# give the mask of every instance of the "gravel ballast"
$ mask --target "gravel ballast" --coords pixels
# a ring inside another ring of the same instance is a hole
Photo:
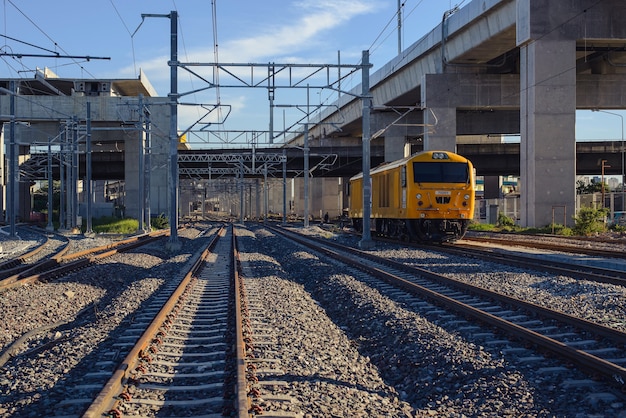
[[[259,379],[286,381],[287,385],[263,389],[286,395],[292,402],[276,402],[268,395],[259,405],[272,411],[283,411],[297,417],[521,417],[626,418],[626,405],[614,392],[573,369],[566,368],[554,361],[541,370],[534,359],[542,355],[510,340],[488,345],[487,339],[477,340],[472,335],[493,333],[490,329],[468,331],[468,323],[430,304],[364,278],[360,274],[279,237],[261,226],[236,225],[244,278],[251,305],[262,318],[267,328],[258,332],[272,334],[271,343],[258,351],[279,361],[275,368],[259,372]],[[85,273],[79,272],[57,282],[25,286],[0,295],[0,346],[4,351],[13,341],[31,330],[42,329],[22,346],[18,354],[0,367],[0,417],[36,417],[54,410],[55,405],[70,397],[67,384],[77,384],[97,359],[95,354],[113,340],[117,331],[127,326],[144,303],[155,296],[167,280],[177,280],[200,247],[197,229],[181,232],[182,249],[174,255],[167,252],[162,242],[136,252],[116,255]],[[377,246],[375,253],[442,271],[462,280],[508,292],[512,295],[562,309],[574,314],[624,330],[624,290],[618,286],[592,284],[559,277],[397,246]],[[356,247],[357,239],[341,237],[312,227],[301,232],[342,240]],[[529,360],[523,361],[512,352],[522,352]],[[59,322],[65,325],[44,329]]]
[[[334,405],[332,416],[555,417],[625,417],[624,404],[607,388],[599,387],[582,373],[553,365],[554,372],[539,370],[533,362],[521,363],[502,352],[527,349],[509,342],[491,347],[481,346],[453,327],[442,327],[433,322],[432,306],[423,311],[415,307],[421,303],[407,303],[383,286],[378,288],[362,282],[356,274],[284,240],[261,228],[241,232],[242,258],[248,268],[249,282],[259,281],[253,288],[261,291],[264,309],[275,318],[276,327],[289,328],[289,340],[272,349],[280,356],[287,376],[277,376],[289,382],[287,392],[298,398],[296,410],[307,416],[326,416],[317,405]],[[397,258],[415,257],[413,250],[385,248]],[[346,391],[352,391],[358,399],[368,399],[367,410],[361,410],[362,403],[346,402]],[[310,233],[329,237],[329,233],[311,228]],[[483,275],[485,281],[499,280],[497,273],[489,278],[490,273]],[[456,260],[446,264],[448,271],[456,262],[467,265],[467,261]],[[319,380],[326,381],[324,394],[319,393]],[[520,295],[526,285],[518,285]],[[531,298],[535,295],[532,289],[526,296]],[[529,357],[539,355],[528,350]],[[434,315],[442,317],[448,314],[442,312]],[[329,342],[330,332],[336,336]]]

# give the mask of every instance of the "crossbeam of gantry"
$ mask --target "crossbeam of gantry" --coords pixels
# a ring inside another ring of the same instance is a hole
[[[286,161],[286,157],[281,153],[270,154],[264,153],[258,154],[254,153],[226,154],[212,154],[200,153],[198,154],[179,154],[178,159],[179,163],[228,163],[232,164],[244,162],[255,162],[264,164],[279,163]]]
[[[321,89],[331,89],[360,98],[360,94],[341,89],[341,79],[368,66],[360,64],[300,64],[278,63],[253,63],[179,62],[177,65],[206,83],[206,87],[186,93],[181,93],[180,96],[216,87],[225,88],[259,88],[276,89],[280,88]],[[194,67],[212,67],[219,73],[219,85],[199,74]],[[342,74],[341,70],[346,70],[346,74]],[[245,76],[243,69],[247,70]]]
[[[336,168],[336,164],[339,157],[337,153],[320,153],[314,152],[305,157],[302,151],[298,150],[300,155],[296,157],[293,149],[275,152],[246,152],[218,153],[204,152],[200,151],[188,154],[179,154],[178,159],[180,176],[189,176],[210,178],[216,176],[265,176],[276,177],[283,174],[293,176],[303,174],[303,159],[308,158],[310,162],[310,173]]]

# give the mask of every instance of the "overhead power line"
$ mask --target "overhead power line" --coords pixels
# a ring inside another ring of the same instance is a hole
[[[25,57],[32,57],[55,58],[80,59],[84,59],[88,61],[97,59],[100,60],[110,60],[110,57],[97,57],[89,56],[67,55],[61,55],[57,53],[53,54],[34,54],[16,53],[0,52],[0,56],[8,56],[20,58]]]

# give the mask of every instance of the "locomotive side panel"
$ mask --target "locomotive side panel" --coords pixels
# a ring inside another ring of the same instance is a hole
[[[350,194],[349,211],[351,217],[363,217],[363,198],[362,177],[351,181],[350,186]]]
[[[400,200],[400,172],[403,166],[393,167],[386,170],[372,173],[372,218],[380,218],[380,219],[397,217],[402,210]]]

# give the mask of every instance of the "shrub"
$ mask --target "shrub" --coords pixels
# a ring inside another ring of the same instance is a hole
[[[551,226],[551,230],[553,228],[555,236],[556,235],[566,236],[570,236],[574,235],[574,231],[570,228],[563,225],[557,224],[555,224]]]
[[[167,217],[166,218],[164,214],[161,214],[157,217],[155,217],[151,219],[151,227],[154,229],[165,229],[169,228],[169,221]]]
[[[616,224],[614,224],[610,226],[610,230],[616,232],[626,232],[626,225]]]
[[[495,225],[491,224],[485,224],[477,222],[472,221],[469,226],[468,229],[474,231],[490,232],[495,230]]]
[[[516,225],[515,224],[514,220],[510,217],[506,216],[503,212],[498,212],[497,226],[504,227],[513,227]]]
[[[605,220],[609,210],[605,208],[598,209],[590,208],[581,208],[578,212],[576,216],[574,216],[575,224],[573,230],[575,234],[588,236],[594,233],[605,232],[606,230],[606,225]]]

